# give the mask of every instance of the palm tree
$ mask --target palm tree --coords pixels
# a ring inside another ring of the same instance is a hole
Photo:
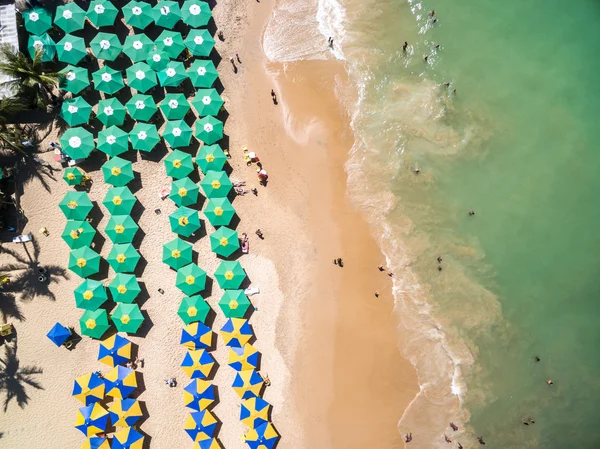
[[[6,396],[4,402],[4,412],[6,412],[10,401],[14,398],[21,409],[29,402],[29,396],[26,391],[25,387],[27,385],[36,389],[44,389],[34,378],[35,375],[42,374],[43,370],[35,366],[29,366],[21,367],[20,362],[16,355],[16,345],[13,347],[7,345],[5,351],[5,357],[0,359],[0,391],[4,392]]]

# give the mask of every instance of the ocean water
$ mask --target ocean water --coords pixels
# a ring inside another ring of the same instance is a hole
[[[600,342],[600,285],[597,280],[600,266],[600,239],[597,230],[600,212],[594,201],[600,189],[600,155],[596,130],[600,111],[600,60],[593,52],[600,47],[600,3],[592,0],[507,2],[457,0],[451,3],[390,0],[281,0],[268,26],[263,47],[269,59],[282,62],[309,59],[342,59],[359,99],[348,105],[356,140],[347,164],[349,196],[366,214],[395,273],[394,288],[404,354],[417,368],[421,391],[399,421],[399,432],[413,432],[411,447],[478,447],[475,435],[482,435],[489,448],[600,448],[596,411],[600,393],[600,354],[594,346]],[[323,47],[329,36],[334,38],[333,52]],[[453,420],[461,429],[454,433],[447,424]],[[533,418],[536,422],[525,427],[520,420]],[[444,433],[454,440],[451,446],[444,441]],[[436,22],[427,14],[435,8]],[[439,272],[437,257],[443,258]]]

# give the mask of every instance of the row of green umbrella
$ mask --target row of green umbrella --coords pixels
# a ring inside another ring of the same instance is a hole
[[[117,306],[111,314],[110,318],[119,332],[136,333],[144,321],[144,317],[138,305],[136,304],[118,303]],[[110,327],[109,318],[106,310],[101,308],[93,310],[85,310],[80,320],[80,325],[82,334],[93,338],[100,339]]]
[[[71,251],[69,258],[68,268],[76,274],[83,278],[86,278],[99,272],[100,259],[100,255],[88,246],[83,246]],[[114,244],[106,260],[116,273],[133,273],[141,257],[139,253],[130,242],[123,244]]]
[[[108,300],[108,293],[106,288],[102,282],[90,279],[85,279],[74,291],[74,295],[77,308],[88,310],[96,310]],[[115,302],[132,304],[141,291],[139,283],[133,274],[118,273],[108,286],[108,288]]]

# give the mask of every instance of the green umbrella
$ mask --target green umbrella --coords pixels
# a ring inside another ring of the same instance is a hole
[[[23,17],[26,30],[31,34],[42,34],[49,30],[52,26],[52,16],[51,12],[45,9],[38,7],[23,11],[22,16]]]
[[[60,71],[61,74],[65,74],[61,78],[59,84],[60,88],[74,94],[77,94],[90,85],[88,69],[80,67],[76,67],[72,65],[69,65]]]
[[[108,209],[109,213],[116,215],[126,215],[130,213],[136,203],[137,199],[131,192],[128,187],[111,187],[108,191],[103,201],[103,205]]]
[[[211,88],[212,89],[205,89],[197,90],[196,94],[192,102],[192,104],[200,116],[217,115],[222,107],[224,102],[215,89]]]
[[[207,88],[211,88],[218,77],[218,73],[212,61],[196,59],[194,61],[188,69],[188,74],[194,87]]]
[[[83,29],[86,16],[86,12],[74,2],[71,2],[57,7],[55,15],[54,23],[67,33]]]
[[[170,93],[165,95],[159,106],[164,115],[167,120],[183,119],[187,113],[190,109],[190,106],[184,94],[180,93]]]
[[[139,284],[135,276],[131,274],[117,273],[115,277],[111,282],[108,287],[115,302],[132,303],[141,291]]]
[[[196,137],[201,140],[206,144],[211,144],[215,143],[223,137],[223,124],[224,123],[212,116],[207,116],[200,119],[196,122]]]
[[[126,106],[130,116],[135,120],[145,121],[149,121],[158,109],[152,96],[143,94],[135,94],[126,104]]]
[[[213,252],[224,257],[228,257],[241,247],[240,246],[237,232],[224,226],[213,233],[210,237],[211,248]]]
[[[165,166],[167,175],[177,179],[183,178],[187,176],[194,170],[194,166],[192,158],[188,153],[183,152],[179,150],[175,150],[167,156],[164,161]]]
[[[135,178],[134,177],[132,166],[132,163],[117,156],[112,158],[101,166],[104,177],[106,183],[117,187],[124,186]]]
[[[186,237],[190,237],[195,232],[200,229],[201,226],[199,218],[198,211],[185,207],[179,207],[176,211],[169,215],[169,220],[172,232]]]
[[[181,20],[181,13],[180,8],[178,3],[174,1],[160,1],[153,9],[152,13],[154,20],[155,24],[164,28],[173,29],[179,20]]]
[[[168,54],[170,58],[175,59],[186,49],[181,33],[168,30],[164,30],[155,41],[156,46],[157,50],[162,51]]]
[[[222,261],[214,274],[215,277],[219,285],[222,289],[239,289],[242,283],[246,278],[246,274],[239,261]]]
[[[82,172],[76,167],[70,167],[65,169],[64,173],[63,178],[67,183],[67,184],[72,186],[80,184],[84,176]]]
[[[90,43],[90,46],[96,58],[110,61],[114,61],[122,52],[122,45],[117,35],[111,33],[99,32]]]
[[[243,318],[247,311],[252,305],[243,290],[226,290],[218,304],[226,318]]]
[[[68,266],[70,270],[81,277],[87,277],[99,272],[100,255],[87,246],[83,246],[83,247],[72,250],[69,257],[69,262]]]
[[[64,230],[61,236],[63,239],[71,249],[76,249],[85,246],[91,246],[93,240],[96,234],[96,230],[86,221],[80,221],[68,220]]]
[[[109,156],[114,157],[127,151],[129,142],[128,138],[129,134],[115,126],[111,126],[103,130],[98,133],[97,148]]]
[[[74,290],[74,295],[77,308],[88,310],[97,310],[102,304],[108,300],[108,296],[105,287],[101,282],[89,279],[87,279]]]
[[[206,26],[212,16],[212,14],[208,3],[198,0],[186,0],[183,4],[181,10],[183,21],[188,25],[195,28]]]
[[[146,92],[152,88],[157,84],[156,74],[146,63],[139,62],[126,69],[127,82],[130,87],[142,92]]]
[[[81,334],[87,336],[97,339],[101,339],[104,334],[110,327],[106,310],[102,309],[92,311],[90,310],[86,310],[80,319]]]
[[[199,188],[188,176],[175,181],[171,184],[171,188],[169,198],[175,202],[179,206],[189,206],[197,203],[198,198]]]
[[[88,122],[93,107],[87,103],[82,97],[75,97],[64,101],[61,107],[60,117],[70,126],[74,126],[81,125]]]
[[[193,296],[188,296],[184,297],[179,308],[177,313],[186,325],[190,324],[190,323],[199,321],[204,323],[211,309],[201,296],[197,295]]]
[[[167,64],[166,68],[158,72],[157,76],[161,86],[165,86],[176,87],[183,83],[188,77],[188,75],[182,62],[178,61],[171,61]]]
[[[113,94],[115,93],[124,87],[123,79],[121,73],[105,65],[99,70],[93,73],[92,76],[94,82],[94,86],[97,91],[103,92],[109,94]]]
[[[201,180],[200,185],[204,192],[206,197],[210,199],[215,198],[226,198],[232,188],[232,184],[225,172],[219,171],[208,171],[203,179]]]
[[[87,55],[87,51],[84,39],[80,37],[74,36],[68,34],[56,44],[56,49],[59,61],[73,64],[77,64]]]
[[[48,34],[45,33],[41,35],[33,35],[29,36],[28,45],[28,49],[30,56],[32,59],[35,57],[36,53],[41,52],[41,62],[47,62],[52,61],[56,53],[56,49],[54,41],[50,38]]]
[[[168,265],[175,270],[177,270],[191,263],[192,263],[192,245],[178,238],[175,239],[163,245],[163,255],[162,259],[164,263]]]
[[[143,2],[138,2],[134,0],[131,1],[122,8],[126,24],[139,29],[144,29],[153,22],[152,9],[149,3]]]
[[[144,61],[150,51],[154,49],[154,42],[144,34],[136,34],[127,36],[123,47],[123,51],[133,62]]]
[[[61,136],[59,140],[62,147],[62,151],[74,159],[84,159],[88,157],[94,148],[95,144],[93,136],[90,132],[80,127],[73,128],[70,128]]]
[[[154,71],[159,71],[165,68],[167,64],[170,60],[169,55],[165,52],[161,50],[157,50],[155,49],[149,53],[146,62]]]
[[[188,146],[190,143],[192,135],[192,130],[186,122],[182,120],[176,120],[172,121],[167,122],[162,135],[165,141],[173,148]]]
[[[155,124],[137,123],[129,134],[133,149],[148,152],[152,151],[156,145],[161,141]]]
[[[130,215],[113,215],[109,220],[105,230],[106,233],[113,243],[131,243],[139,228],[139,227]]]
[[[87,17],[94,26],[98,27],[109,26],[113,26],[117,15],[118,15],[118,10],[109,0],[93,0],[90,4],[87,13]]]
[[[185,295],[191,296],[205,289],[206,281],[206,272],[196,265],[194,264],[191,264],[179,269],[176,275],[176,285]]]
[[[109,254],[107,260],[108,262],[115,272],[120,273],[133,273],[141,257],[137,250],[129,243],[125,244],[115,244]]]
[[[184,42],[185,45],[194,56],[208,57],[212,51],[215,45],[215,41],[207,30],[191,30]]]
[[[214,226],[228,226],[235,214],[235,210],[227,198],[223,197],[224,198],[214,198],[210,199],[204,212],[204,214],[210,223]]]
[[[196,162],[201,169],[203,173],[205,173],[210,170],[214,171],[218,171],[222,170],[227,158],[220,146],[221,145],[216,144],[212,145],[203,145],[198,152],[196,158]]]
[[[116,98],[110,98],[108,99],[100,100],[98,104],[98,109],[96,116],[105,126],[122,125],[124,122],[127,110],[123,104]]]
[[[92,209],[93,205],[86,192],[68,191],[59,203],[59,207],[68,220],[84,220]]]
[[[144,318],[137,304],[118,303],[116,308],[111,314],[111,319],[119,332],[136,333],[144,321]]]

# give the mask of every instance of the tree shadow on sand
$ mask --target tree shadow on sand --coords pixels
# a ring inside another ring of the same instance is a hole
[[[42,374],[43,370],[35,366],[21,366],[20,362],[16,354],[17,350],[16,345],[12,346],[5,346],[4,355],[0,360],[0,391],[5,395],[3,407],[5,413],[11,401],[14,399],[19,407],[24,408],[28,403],[30,398],[26,390],[28,386],[39,390],[43,390],[41,384],[34,379],[36,375]]]

